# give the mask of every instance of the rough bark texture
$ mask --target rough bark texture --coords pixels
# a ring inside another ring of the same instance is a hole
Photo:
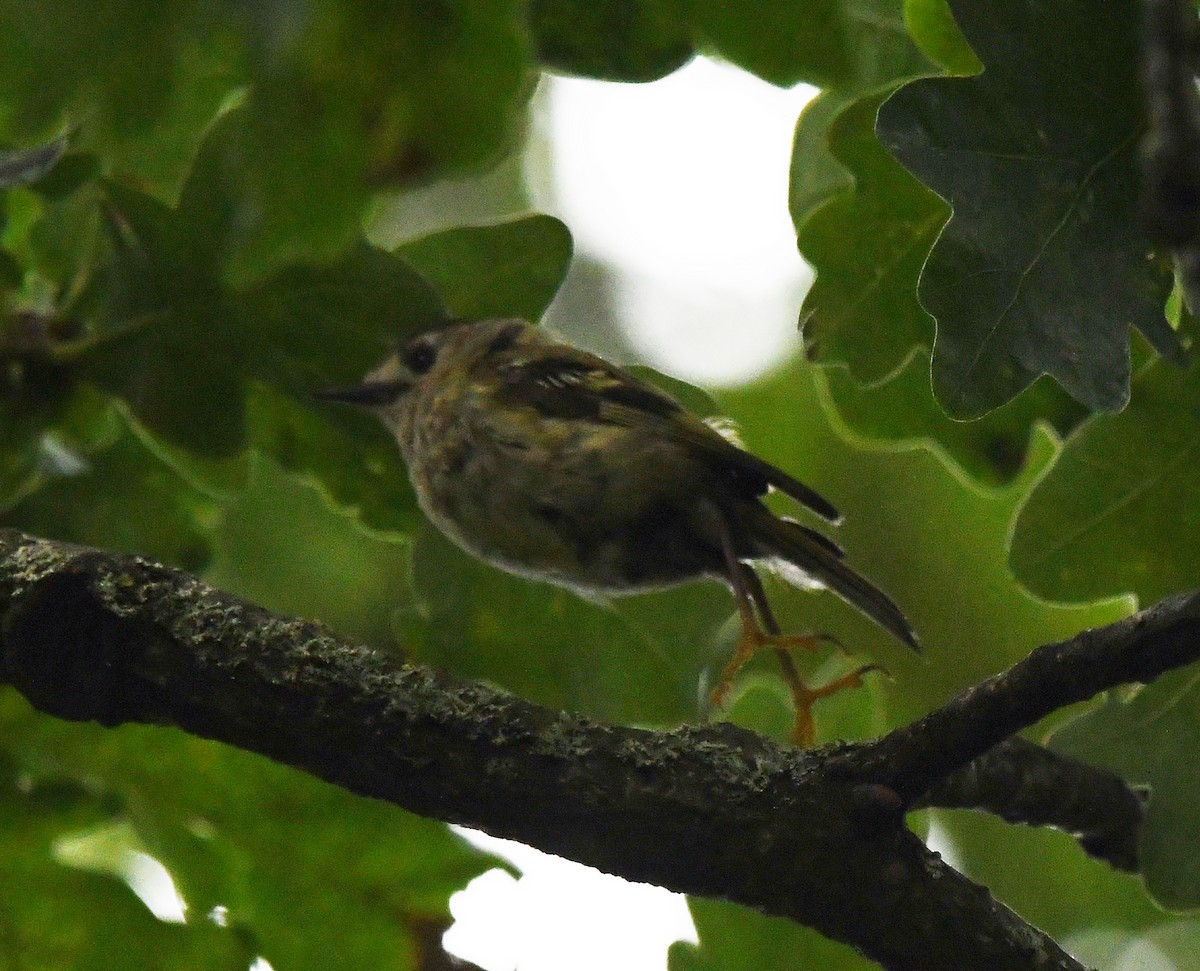
[[[1110,790],[1119,781],[1058,757],[1002,756],[970,763],[1047,712],[1118,683],[1151,678],[1200,654],[1200,596],[1172,598],[1134,618],[1037,651],[1025,662],[963,694],[916,724],[871,743],[799,752],[727,724],[657,732],[607,726],[522,701],[506,693],[392,661],[311,622],[274,615],[179,572],[146,561],[0,531],[0,676],[42,710],[65,719],[170,725],[272,757],[361,794],[390,801],[415,812],[510,837],[628,878],[740,903],[805,923],[850,944],[889,969],[1080,969],[1056,944],[936,857],[904,825],[904,811],[924,795],[927,803],[963,804],[951,778],[965,768],[977,790],[1001,764],[1009,782],[1033,765],[1044,791],[1068,782]],[[1083,825],[1072,801],[1027,799],[1007,806],[1006,818],[1054,824],[1136,846],[1140,801],[1129,793],[1121,813]]]

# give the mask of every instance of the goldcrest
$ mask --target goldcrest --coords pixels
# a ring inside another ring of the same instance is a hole
[[[858,681],[867,667],[822,688],[811,689],[799,679],[786,648],[816,646],[827,635],[781,635],[752,561],[777,561],[787,565],[783,575],[834,591],[908,646],[919,649],[913,629],[893,600],[844,563],[842,550],[819,531],[773,513],[762,500],[771,488],[783,492],[829,523],[840,518],[833,504],[792,476],[738,447],[663,391],[595,355],[557,341],[546,332],[516,318],[455,322],[412,339],[368,374],[359,388],[321,393],[320,398],[370,407],[395,435],[422,510],[443,533],[468,552],[509,572],[589,593],[622,594],[662,588],[703,577],[719,578],[732,590],[744,625],[739,647],[712,694],[722,704],[736,670],[761,646],[777,647],[797,705],[797,741],[812,742],[812,702]]]

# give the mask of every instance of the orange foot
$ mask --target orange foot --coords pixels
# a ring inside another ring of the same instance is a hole
[[[877,664],[865,665],[846,675],[818,688],[810,688],[798,674],[789,652],[798,648],[813,652],[825,644],[844,649],[841,643],[833,636],[822,633],[797,635],[767,634],[755,626],[745,625],[735,652],[723,669],[709,699],[710,708],[724,707],[736,674],[760,649],[769,648],[776,650],[780,659],[784,675],[792,694],[796,710],[796,718],[792,736],[795,743],[803,747],[812,747],[815,739],[815,728],[812,711],[815,702],[850,688],[862,686],[862,677],[870,672],[884,670]]]

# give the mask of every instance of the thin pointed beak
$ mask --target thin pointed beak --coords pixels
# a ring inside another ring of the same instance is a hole
[[[391,381],[367,382],[355,387],[342,389],[328,389],[315,392],[313,396],[316,400],[349,404],[361,407],[378,407],[392,403],[408,388],[410,381]]]

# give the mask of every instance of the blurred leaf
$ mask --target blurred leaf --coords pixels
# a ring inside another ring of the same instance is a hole
[[[227,241],[226,271],[243,285],[297,258],[331,258],[354,239],[374,186],[410,184],[485,163],[509,146],[518,126],[520,109],[532,91],[532,67],[517,0],[365,5],[326,0],[280,6],[186,0],[91,5],[68,18],[49,0],[26,0],[0,11],[0,88],[8,101],[0,112],[0,133],[28,140],[69,119],[79,126],[79,147],[102,158],[105,171],[170,204],[205,131],[221,109],[242,99],[248,120],[229,142],[230,198],[237,205],[239,234]]]
[[[0,130],[17,140],[41,136],[69,121],[78,126],[77,145],[134,177],[142,187],[168,200],[177,189],[205,129],[245,65],[229,31],[230,21],[222,5],[186,0],[168,0],[158,3],[88,4],[76,5],[68,17],[54,0],[23,0],[0,9],[0,90],[3,94]]]
[[[868,91],[897,78],[920,72],[926,63],[904,28],[901,0],[783,0],[765,5],[747,0],[714,0],[694,7],[691,18],[705,46],[710,46],[721,56],[772,83],[787,87],[803,81],[847,95]]]
[[[276,611],[321,620],[341,632],[378,647],[391,647],[391,614],[407,593],[411,544],[366,532],[354,514],[329,509],[323,482],[292,476],[270,459],[256,454],[251,461],[250,477],[245,491],[226,507],[211,533],[215,554],[205,576],[207,581]],[[417,519],[411,501],[395,515]],[[359,473],[359,468],[351,463],[346,474]]]
[[[39,179],[48,173],[62,157],[69,143],[69,136],[64,134],[45,144],[34,148],[5,151],[0,151],[0,190],[21,185],[27,185]]]
[[[1141,865],[1147,889],[1162,906],[1180,911],[1200,905],[1200,846],[1194,836],[1200,827],[1200,788],[1195,770],[1196,753],[1200,745],[1200,679],[1193,668],[1172,672],[1138,692],[1129,702],[1121,699],[1119,692],[1111,692],[1105,704],[1063,727],[1053,736],[1053,748],[1071,757],[1115,771],[1132,784],[1151,786],[1152,794],[1141,846]]]
[[[945,453],[946,457],[981,484],[994,487],[1007,484],[1025,468],[1036,422],[1045,421],[1060,435],[1066,435],[1088,416],[1086,410],[1047,378],[1040,379],[1007,404],[972,422],[956,421],[947,416],[934,399],[929,377],[929,355],[923,351],[913,355],[897,374],[882,384],[866,387],[856,382],[844,368],[825,368],[819,373],[824,389],[837,414],[855,434],[878,442],[907,443],[920,440]]]
[[[1086,855],[1071,835],[1048,827],[1015,826],[987,813],[942,810],[931,814],[931,837],[961,872],[988,887],[995,897],[1060,942],[1073,940],[1076,934],[1102,928],[1116,930],[1127,940],[1163,922],[1165,916],[1148,896],[1139,877],[1113,871],[1107,864]]]
[[[360,798],[263,758],[163,729],[128,726],[115,731],[88,724],[67,724],[32,712],[14,693],[0,694],[0,735],[20,753],[18,767],[35,783],[47,775],[87,778],[92,791],[102,791],[113,810],[129,820],[150,852],[172,872],[193,917],[201,927],[214,908],[223,908],[229,937],[253,940],[256,951],[280,969],[411,969],[414,943],[406,927],[406,917],[446,917],[449,896],[495,863],[439,824],[412,816],[380,801]],[[28,890],[30,900],[53,901],[44,891],[48,861],[23,851],[18,856],[32,865],[29,880],[41,878],[43,890]],[[141,945],[128,939],[135,924],[124,916],[113,923],[128,948]],[[104,969],[133,966],[111,956]],[[336,935],[337,947],[329,947],[329,932]]]
[[[71,153],[63,156],[46,174],[39,177],[31,188],[39,194],[51,200],[63,199],[78,189],[85,183],[99,177],[100,173],[99,161],[95,155],[88,153]]]
[[[293,264],[246,290],[231,289],[222,277],[228,239],[237,233],[237,212],[221,172],[225,151],[246,117],[233,111],[213,130],[175,209],[114,185],[108,186],[111,252],[106,270],[93,284],[99,319],[150,321],[128,335],[100,328],[90,336],[96,346],[78,360],[75,372],[125,400],[140,422],[169,445],[211,460],[240,455],[251,440],[294,472],[312,477],[338,505],[357,508],[366,524],[385,530],[411,526],[413,501],[392,441],[378,422],[351,409],[313,402],[312,391],[355,384],[395,343],[443,320],[446,312],[426,281],[401,259],[361,242],[327,265]],[[570,238],[562,224],[550,217],[537,216],[498,226],[458,230],[412,244],[411,250],[463,312],[539,315],[559,284],[570,256]]]
[[[190,486],[140,442],[122,421],[116,443],[90,456],[71,454],[72,467],[61,471],[0,518],[0,525],[13,526],[40,536],[120,551],[140,553],[193,572],[203,569],[210,555],[206,528],[217,514],[213,501]]]
[[[7,747],[14,740],[6,735],[5,745],[0,747],[0,855],[4,860],[4,879],[0,883],[0,954],[8,966],[35,971],[111,971],[118,968],[133,971],[244,971],[255,955],[242,939],[202,918],[188,925],[162,923],[117,879],[61,865],[54,860],[54,847],[59,838],[112,818],[112,801],[68,778],[49,776],[34,781],[21,772]],[[0,688],[0,712],[17,700],[15,694]]]
[[[1162,313],[1172,280],[1166,261],[1150,259],[1151,247],[1136,229],[1136,148],[1143,121],[1137,74],[1139,5],[1132,0],[1117,0],[1098,18],[1090,2],[1059,0],[1034,6],[955,0],[950,5],[965,35],[987,67],[977,78],[927,78],[907,84],[883,105],[877,122],[881,140],[924,182],[949,201],[955,213],[930,255],[921,280],[920,300],[939,322],[932,372],[938,400],[957,418],[976,417],[1007,401],[1045,372],[1051,374],[1079,401],[1094,410],[1115,410],[1126,404],[1130,371],[1128,326],[1137,326],[1161,352],[1178,356],[1178,340]]]
[[[883,95],[860,98],[840,113],[829,130],[831,152],[854,175],[853,187],[833,198],[807,220],[799,234],[799,247],[816,272],[816,280],[806,296],[801,313],[807,354],[821,364],[847,364],[853,376],[863,382],[878,381],[894,373],[917,347],[933,342],[932,320],[916,300],[917,281],[929,251],[949,214],[946,205],[900,166],[878,143],[873,126]]]
[[[1033,490],[1021,508],[1013,533],[1011,563],[1017,578],[1037,595],[1057,600],[1083,601],[1133,591],[1144,605],[1170,593],[1195,586],[1200,568],[1200,516],[1194,499],[1200,492],[1200,375],[1195,367],[1185,372],[1160,359],[1136,378],[1130,406],[1119,415],[1097,416],[1078,430],[1065,444],[1057,462]]]
[[[231,278],[243,284],[297,258],[330,258],[356,239],[373,188],[414,184],[491,161],[512,143],[517,133],[520,110],[532,92],[534,79],[518,0],[478,3],[471,0],[447,0],[434,4],[417,0],[380,5],[320,0],[308,4],[262,9],[252,34],[253,92],[247,104],[249,120],[229,149],[235,175],[229,182],[229,196],[237,201],[242,233],[232,240],[228,263]]]
[[[696,927],[699,944],[677,942],[670,947],[668,962],[669,971],[794,971],[799,968],[818,968],[822,971],[865,971],[878,967],[844,945],[828,940],[815,931],[783,918],[768,917],[732,903],[689,897],[689,905]]]
[[[55,478],[76,473],[86,464],[87,456],[111,444],[118,433],[114,416],[105,397],[87,388],[68,388],[57,368],[20,368],[18,378],[10,388],[4,388],[0,377],[0,468],[0,511],[7,509]]]
[[[546,68],[566,73],[614,81],[649,81],[668,75],[694,55],[684,0],[531,0],[528,17],[539,59]]]
[[[539,703],[618,723],[669,724],[698,720],[701,671],[725,660],[714,636],[733,608],[728,593],[715,583],[693,583],[662,593],[619,598],[612,603],[590,602],[565,589],[518,578],[473,558],[427,525],[417,533],[413,557],[415,603],[397,616],[397,639],[414,659],[468,677],[489,680]]]
[[[537,322],[561,285],[570,263],[573,248],[570,232],[560,220],[548,215],[534,215],[496,225],[458,228],[427,236],[394,250],[431,282],[455,317],[470,318],[513,316]]]

